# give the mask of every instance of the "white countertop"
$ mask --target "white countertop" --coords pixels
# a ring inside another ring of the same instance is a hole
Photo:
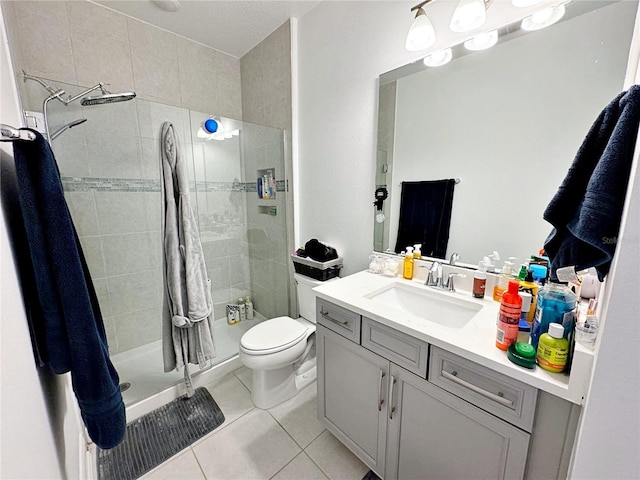
[[[369,299],[366,296],[395,282],[405,282],[417,287],[434,291],[419,280],[405,280],[400,277],[388,277],[363,271],[338,280],[326,283],[313,289],[317,296],[407,334],[525,383],[574,403],[583,404],[588,388],[594,356],[593,351],[576,343],[571,373],[551,373],[537,366],[533,370],[518,366],[508,360],[506,352],[495,347],[496,323],[499,306],[491,297],[489,291],[483,300],[473,298],[470,292],[460,290],[455,293],[439,291],[441,295],[463,298],[482,306],[476,315],[462,327],[456,328],[444,326]]]

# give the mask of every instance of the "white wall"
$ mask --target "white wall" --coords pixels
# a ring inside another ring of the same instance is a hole
[[[11,188],[12,148],[11,143],[1,143],[1,152],[3,204],[0,221],[0,323],[0,352],[2,357],[0,379],[0,478],[27,479],[63,478],[65,473],[63,448],[56,448],[54,427],[60,425],[50,415],[49,408],[53,399],[47,399],[47,394],[43,388],[44,376],[39,375],[35,365],[17,273],[10,245],[5,208],[7,204],[3,194]],[[13,83],[3,18],[0,10],[0,27],[2,38],[0,65],[0,121],[15,126],[21,126],[17,96]],[[73,475],[79,471],[70,469],[65,471]],[[77,459],[77,449],[72,452]],[[57,415],[64,416],[62,409]]]
[[[397,2],[360,2],[323,2],[298,21],[298,132],[299,220],[300,242],[315,237],[334,245],[345,257],[344,275],[366,268],[373,242],[373,210],[374,160],[376,126],[377,76],[419,57],[404,51],[403,44],[410,21],[408,10],[414,2]],[[640,478],[637,431],[639,422],[629,412],[638,413],[640,381],[630,370],[638,370],[637,338],[638,324],[638,214],[628,220],[621,239],[627,237],[630,261],[618,264],[609,279],[617,292],[611,303],[607,321],[616,325],[612,332],[604,335],[600,347],[601,364],[596,367],[585,421],[576,448],[575,479],[594,471],[593,478]],[[434,7],[452,2],[434,2]],[[603,447],[608,442],[613,448]]]

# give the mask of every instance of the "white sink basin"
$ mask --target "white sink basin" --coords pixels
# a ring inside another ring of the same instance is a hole
[[[365,297],[374,301],[438,324],[453,328],[461,328],[473,318],[483,306],[479,304],[429,289],[399,282],[395,282],[375,292],[369,294]]]

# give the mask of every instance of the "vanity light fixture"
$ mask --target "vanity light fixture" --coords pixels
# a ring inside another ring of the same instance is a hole
[[[492,2],[492,0],[459,0],[450,22],[450,30],[459,33],[469,32],[483,25],[486,20],[486,11]]]
[[[435,43],[435,30],[425,11],[422,7],[433,0],[427,0],[411,8],[412,13],[416,9],[416,15],[410,27],[405,43],[406,50],[411,51],[418,51],[427,49]]]
[[[535,13],[523,19],[521,24],[521,28],[526,31],[532,31],[541,29],[549,26],[559,21],[564,15],[566,10],[564,4],[560,4],[560,5],[549,7]]]
[[[434,52],[426,56],[423,60],[424,65],[431,67],[436,67],[444,65],[450,62],[453,56],[451,47],[446,49]]]
[[[464,42],[464,46],[467,50],[476,51],[484,50],[492,47],[497,44],[498,38],[498,30],[494,30],[489,32],[479,34],[468,40]]]

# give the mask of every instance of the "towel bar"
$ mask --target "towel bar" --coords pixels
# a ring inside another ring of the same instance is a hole
[[[20,130],[6,124],[0,124],[0,141],[14,141],[18,140],[31,141],[35,140],[36,136],[34,133],[28,130]]]

